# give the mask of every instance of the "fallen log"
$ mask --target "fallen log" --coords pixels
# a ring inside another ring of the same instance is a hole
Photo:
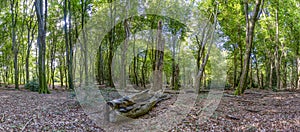
[[[132,118],[136,118],[143,115],[147,114],[156,104],[163,100],[169,99],[172,96],[168,94],[152,93],[150,93],[149,90],[147,90],[139,93],[130,95],[117,99],[111,100],[113,101],[108,101],[107,104],[111,109],[108,114],[109,114],[109,121],[114,122],[115,122],[121,119],[122,121],[122,117]]]

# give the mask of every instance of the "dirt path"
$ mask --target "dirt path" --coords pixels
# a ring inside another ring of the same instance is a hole
[[[170,131],[240,131],[238,130],[247,131],[300,131],[300,93],[294,92],[277,92],[277,93],[261,90],[249,90],[242,96],[238,97],[230,95],[231,91],[226,92],[230,94],[225,94],[220,103],[219,106],[212,116],[206,121],[200,124],[198,123],[199,113],[204,104],[199,103],[196,106],[185,119]],[[0,131],[57,131],[61,130],[68,131],[104,131],[90,120],[76,101],[68,92],[57,92],[53,91],[51,95],[41,95],[37,93],[25,91],[6,90],[0,89]],[[171,99],[160,104],[149,113],[142,118],[150,118],[161,111],[165,111],[166,107],[165,106],[175,101]]]

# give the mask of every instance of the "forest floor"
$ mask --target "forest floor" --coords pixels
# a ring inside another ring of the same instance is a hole
[[[217,109],[212,116],[201,124],[197,123],[197,119],[199,118],[198,112],[204,104],[197,104],[191,111],[184,120],[171,130],[169,131],[241,131],[300,131],[300,92],[275,92],[264,90],[251,89],[246,91],[242,96],[233,96],[231,91],[226,91]],[[53,94],[43,95],[25,90],[18,90],[0,88],[0,131],[104,131],[99,127],[90,119],[87,116],[75,98],[71,96],[70,92],[62,91],[52,91]],[[171,98],[170,100],[164,101],[147,114],[140,118],[148,118],[154,116],[167,107],[164,107],[175,101]]]

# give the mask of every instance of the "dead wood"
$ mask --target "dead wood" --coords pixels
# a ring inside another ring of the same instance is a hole
[[[110,107],[112,110],[108,113],[110,114],[114,113],[114,116],[111,116],[109,117],[114,119],[109,119],[110,121],[114,121],[118,120],[116,116],[121,116],[131,118],[136,118],[143,115],[147,114],[157,103],[163,100],[169,99],[171,96],[168,94],[163,94],[155,93],[153,94],[148,91],[150,90],[146,90],[136,94],[134,94],[117,99],[107,102],[107,103]]]

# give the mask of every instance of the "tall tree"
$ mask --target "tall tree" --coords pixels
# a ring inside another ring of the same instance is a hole
[[[245,90],[247,86],[248,73],[250,60],[250,56],[253,42],[253,40],[255,25],[256,23],[259,18],[260,14],[264,1],[265,0],[256,0],[254,9],[252,13],[254,15],[248,15],[250,14],[249,9],[249,2],[248,0],[244,0],[244,8],[246,23],[246,52],[244,56],[244,65],[242,73],[239,84],[235,92],[236,95],[240,95],[240,94],[244,93]]]
[[[17,9],[18,5],[18,0],[17,1],[13,0],[11,0],[11,10],[12,18],[11,16],[12,20],[12,45],[14,56],[14,71],[15,75],[14,73],[15,87],[17,89],[19,89],[19,77],[18,60],[18,54],[19,50],[18,46],[19,47],[17,43],[16,42],[16,31],[17,19],[18,13]]]
[[[45,62],[46,44],[46,34],[47,10],[47,0],[43,1],[44,0],[36,0],[34,4],[35,4],[36,11],[38,22],[38,36],[37,40],[38,50],[38,63],[39,89],[39,93],[43,93],[47,94],[51,92],[48,89],[46,81],[46,73]],[[44,8],[45,6],[45,10]]]
[[[156,46],[155,55],[155,68],[153,72],[153,85],[152,90],[155,92],[162,89],[163,85],[162,78],[163,62],[164,58],[164,48],[165,44],[162,34],[162,29],[163,27],[161,19],[158,23],[157,36]]]
[[[67,77],[69,89],[74,89],[73,82],[73,52],[72,37],[71,30],[72,26],[71,21],[72,23],[71,16],[71,5],[70,0],[64,0],[64,26],[65,38],[66,56],[67,69],[68,69],[66,78]],[[68,16],[68,21],[67,19]]]
[[[34,21],[34,14],[33,16],[34,11],[34,7],[33,5],[30,11],[30,18],[26,25],[27,25],[27,43],[28,43],[27,47],[27,51],[25,59],[25,63],[26,79],[26,83],[29,83],[29,59],[32,46],[32,43],[34,39],[36,28],[35,30],[36,24]]]

